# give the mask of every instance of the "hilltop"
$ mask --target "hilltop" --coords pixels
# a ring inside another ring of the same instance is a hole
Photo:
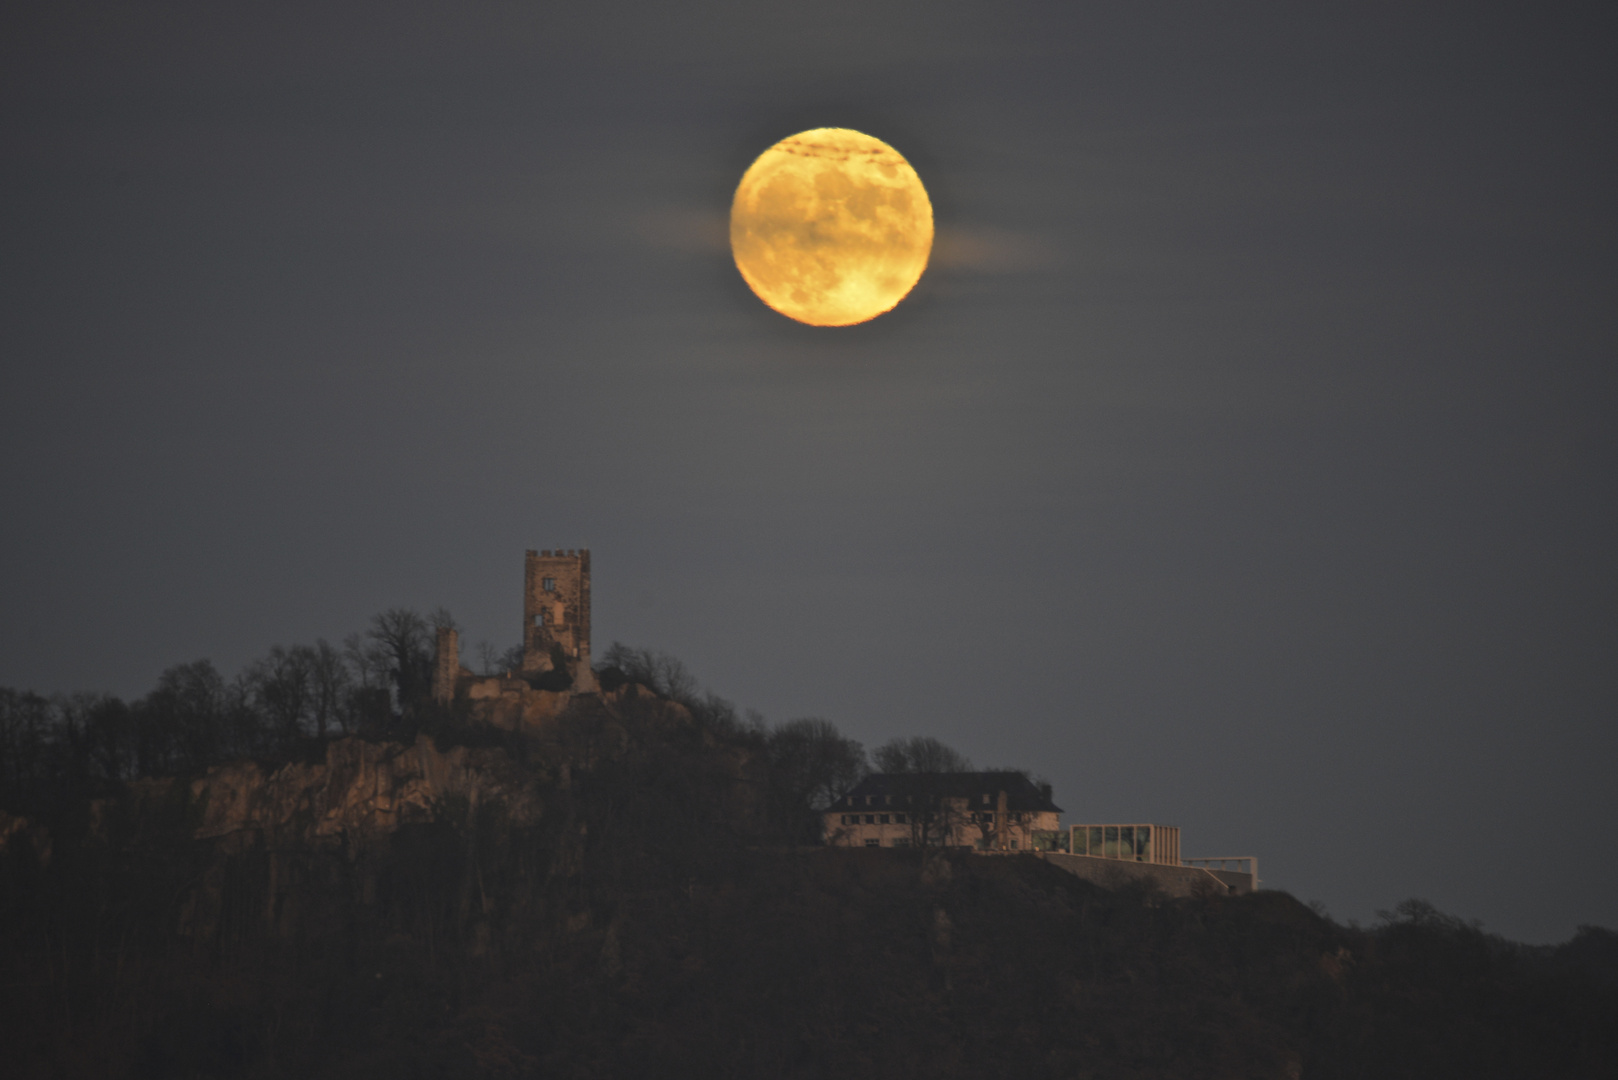
[[[17,1075],[45,1077],[776,1076],[1269,1077],[1602,1076],[1618,1057],[1618,935],[1591,927],[1558,949],[1519,947],[1411,901],[1374,929],[1339,926],[1282,892],[1173,899],[1145,888],[1106,891],[1028,855],[818,848],[800,843],[788,805],[801,794],[796,767],[759,731],[624,682],[608,692],[577,700],[542,737],[333,738],[277,760],[231,759],[190,775],[105,784],[9,827],[1,871],[0,1034]]]

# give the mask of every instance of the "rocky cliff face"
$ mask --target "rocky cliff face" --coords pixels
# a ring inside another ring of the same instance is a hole
[[[402,825],[434,821],[451,804],[470,810],[496,802],[514,825],[536,824],[544,805],[533,770],[522,770],[501,750],[455,747],[441,751],[424,735],[412,745],[367,742],[351,738],[329,743],[324,763],[295,762],[269,769],[249,760],[216,767],[191,784],[191,794],[200,818],[195,834],[198,839],[236,839],[275,845],[351,845],[386,836]]]
[[[378,918],[403,926],[437,918],[473,939],[475,956],[487,949],[493,906],[483,884],[504,873],[484,864],[491,859],[503,866],[508,844],[541,823],[552,778],[547,770],[518,762],[504,750],[458,746],[441,750],[425,735],[410,744],[344,738],[327,744],[324,761],[266,765],[244,760],[213,768],[184,788],[162,779],[134,784],[138,819],[158,820],[157,806],[184,804],[184,828],[206,848],[180,856],[190,876],[179,892],[174,924],[179,936],[226,947],[265,932],[282,941],[340,940],[355,918]],[[535,887],[544,881],[550,856],[535,852],[523,886],[505,888],[507,914],[532,911]]]
[[[280,763],[240,760],[212,767],[202,777],[137,779],[116,795],[90,800],[82,844],[74,832],[74,873],[132,874],[152,896],[165,898],[149,917],[195,944],[226,951],[288,942],[316,950],[347,940],[361,922],[431,941],[454,940],[473,958],[496,946],[523,949],[552,935],[582,932],[608,897],[652,866],[691,860],[687,850],[728,850],[763,827],[763,761],[747,747],[728,745],[695,726],[688,709],[631,687],[574,700],[569,711],[528,739],[502,737],[503,747],[439,746],[426,734],[409,743],[342,738],[325,745],[319,758]],[[25,827],[0,820],[0,843],[16,849]]]

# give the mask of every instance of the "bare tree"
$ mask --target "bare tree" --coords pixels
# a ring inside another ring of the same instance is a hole
[[[833,723],[820,718],[804,718],[790,721],[769,734],[766,746],[773,815],[795,841],[811,842],[820,839],[821,813],[858,782],[868,769],[863,748],[857,741],[843,737]]]
[[[972,763],[965,757],[933,737],[917,736],[909,738],[894,738],[877,749],[873,756],[879,773],[893,774],[896,795],[906,808],[914,845],[922,848],[948,845],[969,812],[954,791],[949,775],[972,772]]]
[[[964,756],[935,738],[928,736],[916,736],[908,738],[894,738],[876,749],[874,756],[877,772],[895,774],[960,773],[973,771],[972,763]]]
[[[597,670],[602,673],[614,668],[626,682],[639,684],[659,695],[686,706],[696,713],[701,713],[706,707],[734,714],[734,707],[711,694],[705,699],[699,692],[697,680],[679,659],[660,651],[632,648],[614,641],[603,656]]]
[[[425,696],[430,682],[431,662],[428,623],[413,609],[391,608],[374,616],[367,632],[369,639],[386,652],[391,662],[390,674],[397,689],[400,709],[408,709]]]
[[[863,747],[858,741],[843,737],[834,724],[822,718],[802,718],[787,722],[770,734],[771,761],[790,777],[793,788],[800,793],[805,805],[817,812],[824,810],[862,778],[868,769]]]
[[[146,775],[204,768],[232,749],[224,715],[225,681],[209,660],[171,666],[160,674],[157,686],[136,705],[138,720],[137,752],[139,773]]]
[[[270,749],[272,741],[264,718],[255,700],[255,686],[252,667],[250,666],[225,685],[222,703],[222,722],[226,732],[228,753],[232,755],[246,755]]]
[[[390,681],[391,658],[386,650],[368,636],[352,633],[343,639],[343,657],[362,689],[385,687]]]
[[[509,648],[495,660],[495,670],[502,672],[514,672],[521,671],[524,657],[524,646],[519,642]]]
[[[304,720],[312,713],[317,696],[314,675],[316,651],[304,645],[287,648],[274,646],[267,657],[252,666],[249,676],[255,702],[269,721],[275,740],[284,748],[293,744],[305,733]]]
[[[347,733],[349,720],[345,706],[354,681],[342,652],[322,638],[317,640],[310,656],[314,701],[313,711],[317,738],[325,738],[329,724],[336,723]]]
[[[68,764],[77,778],[93,777],[127,781],[143,775],[174,772],[183,767],[180,743],[172,719],[154,717],[141,699],[132,706],[110,695],[80,692],[52,697],[58,749],[63,752],[60,764]]]
[[[474,651],[478,661],[480,674],[486,676],[492,675],[498,670],[496,666],[500,658],[501,654],[497,647],[486,639],[480,639],[476,644]]]
[[[657,685],[664,694],[672,700],[688,705],[697,700],[698,688],[696,680],[681,661],[666,653],[653,653]]]
[[[0,687],[0,808],[15,812],[30,811],[53,779],[49,765],[50,736],[54,720],[52,704],[38,694]]]

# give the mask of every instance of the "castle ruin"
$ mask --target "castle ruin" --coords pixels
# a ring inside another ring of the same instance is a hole
[[[526,551],[525,570],[522,671],[527,672],[566,670],[572,674],[575,691],[594,690],[590,653],[590,555],[588,550],[559,550]]]
[[[462,698],[470,702],[474,716],[500,727],[532,726],[546,722],[574,695],[596,693],[597,685],[591,663],[591,632],[590,555],[588,549],[527,550],[524,575],[522,656],[519,669],[481,676],[460,665],[457,631],[446,626],[437,632],[432,689],[433,699],[447,706]]]

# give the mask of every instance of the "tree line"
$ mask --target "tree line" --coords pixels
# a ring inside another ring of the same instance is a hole
[[[973,770],[970,760],[932,736],[893,737],[868,754],[861,742],[844,736],[832,721],[817,717],[796,718],[772,728],[757,711],[738,712],[734,704],[710,691],[700,693],[696,679],[679,660],[666,654],[613,643],[595,671],[604,691],[630,682],[645,687],[658,696],[682,705],[712,739],[756,756],[763,766],[765,793],[763,815],[773,836],[802,845],[822,842],[822,814],[871,771],[904,775],[903,789],[911,795],[914,820],[925,825],[918,834],[917,846],[936,846],[949,836],[955,822],[954,807],[934,777]]]
[[[579,697],[545,730],[500,745],[544,787],[544,814],[519,826],[494,802],[446,802],[435,816],[350,848],[196,840],[187,784],[122,786],[133,775],[182,775],[215,755],[311,752],[320,745],[320,694],[312,678],[300,695],[273,689],[273,654],[229,681],[202,663],[170,668],[149,695],[125,704],[125,741],[99,749],[81,699],[0,691],[0,810],[34,812],[11,795],[39,798],[53,853],[13,841],[0,861],[0,1042],[18,1076],[772,1075],[1269,1076],[1596,1076],[1613,1059],[1618,937],[1591,927],[1557,950],[1517,947],[1411,901],[1370,930],[1338,926],[1282,893],[1172,899],[1141,885],[1110,893],[1034,859],[974,859],[958,853],[797,849],[819,837],[817,813],[874,767],[926,791],[933,778],[972,769],[963,755],[927,736],[890,740],[870,752],[822,718],[772,724],[704,689],[676,658],[615,643],[595,670],[602,686],[647,691]],[[428,693],[431,617],[376,619],[357,642],[375,659],[368,675],[339,647],[354,690],[369,678],[377,715],[328,699],[325,736],[475,738]]]
[[[338,646],[322,638],[311,644],[277,645],[229,679],[206,658],[166,668],[149,694],[130,701],[103,692],[48,696],[0,687],[0,807],[19,813],[42,811],[59,793],[146,777],[194,774],[220,762],[247,757],[268,759],[289,758],[332,736],[359,734],[375,737],[394,734],[402,721],[418,717],[430,690],[433,626],[454,624],[442,609],[426,616],[399,607],[376,614],[363,632],[351,634]]]
[[[424,731],[442,743],[487,741],[509,736],[473,725],[466,703],[444,707],[430,698],[436,629],[457,626],[449,612],[390,608],[338,644],[319,638],[313,644],[277,645],[230,678],[206,658],[168,667],[148,694],[130,701],[106,693],[40,694],[0,686],[0,811],[50,818],[138,778],[197,775],[214,765],[244,758],[271,761],[318,757],[333,737],[410,740]],[[761,716],[701,687],[686,665],[669,654],[614,642],[595,667],[599,684],[607,692],[631,683],[683,708],[711,744],[732,747],[756,765],[763,791],[758,809],[771,834],[789,843],[819,843],[821,813],[870,771],[923,775],[971,770],[969,760],[937,740],[926,736],[892,739],[870,753],[825,718],[805,717],[772,726]],[[483,643],[477,649],[484,672],[520,669],[521,645],[502,652]]]

